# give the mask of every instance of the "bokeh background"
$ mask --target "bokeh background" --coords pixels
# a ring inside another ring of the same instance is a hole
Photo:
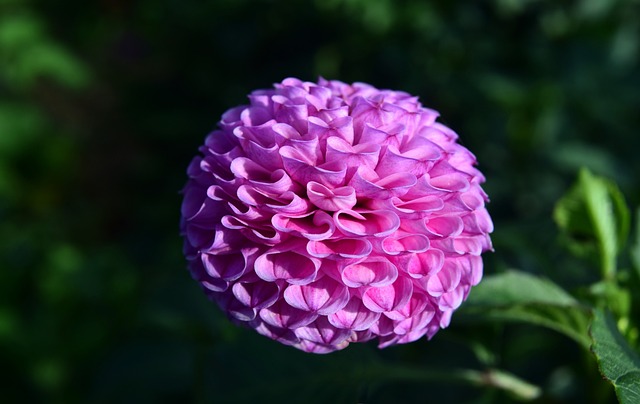
[[[186,179],[185,168],[225,109],[245,102],[247,93],[291,76],[314,81],[318,76],[350,82],[362,81],[419,95],[422,103],[441,112],[442,121],[460,134],[463,143],[477,155],[491,201],[489,208],[495,222],[494,253],[484,256],[487,275],[514,268],[549,277],[572,291],[599,276],[595,267],[574,259],[560,247],[552,215],[554,203],[573,182],[581,165],[616,181],[633,208],[640,203],[640,48],[640,3],[636,0],[486,0],[480,1],[366,0],[227,0],[205,1],[151,0],[50,1],[0,0],[0,364],[2,402],[101,403],[245,402],[324,403],[510,402],[513,398],[495,389],[477,388],[422,369],[504,369],[546,390],[541,402],[600,403],[614,400],[610,387],[602,381],[589,355],[567,338],[545,329],[521,325],[481,325],[455,321],[431,340],[378,351],[374,344],[353,345],[344,351],[324,356],[305,354],[231,325],[191,280],[182,257],[178,231],[180,190]]]

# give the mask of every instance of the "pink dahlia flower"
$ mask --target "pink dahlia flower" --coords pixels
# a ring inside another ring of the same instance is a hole
[[[480,185],[485,179],[475,167],[475,156],[457,142],[458,135],[437,121],[438,112],[422,107],[417,98],[403,92],[381,90],[363,83],[348,84],[320,79],[317,84],[289,78],[269,89],[255,91],[249,95],[249,104],[227,110],[188,168],[189,179],[183,192],[181,230],[185,240],[184,250],[192,276],[233,320],[254,329],[260,334],[308,352],[324,353],[345,348],[349,343],[378,339],[379,347],[410,342],[448,326],[451,316],[482,277],[481,252],[491,249],[492,222],[485,208],[487,197]]]

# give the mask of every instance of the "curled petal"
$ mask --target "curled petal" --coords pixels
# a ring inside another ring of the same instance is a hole
[[[329,121],[324,120],[318,117],[309,117],[309,122],[308,131],[309,135],[314,136],[320,139],[327,139],[331,137],[336,137],[344,140],[350,144],[352,144],[354,135],[353,126],[353,119],[349,116],[331,116],[325,113],[323,116],[324,119],[328,119]],[[345,109],[338,109],[338,113],[343,112]]]
[[[368,240],[360,239],[341,238],[341,239],[317,241],[310,241],[307,245],[307,250],[310,255],[317,258],[342,259],[342,258],[357,259],[368,256],[372,250],[372,245]]]
[[[413,219],[422,218],[433,212],[441,211],[445,205],[442,199],[435,196],[426,196],[421,198],[404,201],[399,198],[394,198],[390,199],[391,205],[396,210],[408,219]]]
[[[270,306],[259,311],[259,315],[262,320],[268,324],[275,327],[289,329],[301,327],[309,324],[319,317],[317,314],[301,310],[290,306],[283,300],[278,300],[277,302]]]
[[[342,272],[342,280],[347,287],[356,288],[366,286],[380,287],[389,285],[397,279],[398,275],[398,270],[393,264],[383,257],[372,257],[362,261],[346,266]]]
[[[357,331],[363,331],[369,329],[370,326],[379,319],[380,313],[373,312],[366,308],[362,302],[362,300],[357,297],[353,296],[349,301],[345,307],[338,311],[329,315],[327,318],[330,323],[335,327]]]
[[[353,146],[347,141],[338,137],[332,137],[327,139],[326,158],[327,161],[338,160],[343,160],[350,167],[366,166],[373,169],[377,166],[380,150],[380,146],[372,143],[366,143]]]
[[[317,182],[312,181],[307,184],[307,195],[310,201],[316,206],[321,209],[328,211],[347,210],[352,208],[357,202],[355,190],[351,187],[348,186],[331,189]]]
[[[461,280],[461,270],[455,266],[455,263],[446,259],[443,268],[439,271],[428,278],[426,291],[432,296],[438,297],[445,293],[452,291],[457,287]]]
[[[412,294],[413,288],[412,283],[409,279],[402,277],[398,277],[394,283],[386,286],[368,288],[363,295],[362,300],[365,306],[372,311],[380,313],[395,310],[397,310],[407,304]]]
[[[186,191],[181,208],[181,213],[183,218],[188,221],[195,221],[206,224],[215,223],[225,213],[224,205],[218,201],[208,198],[205,190],[203,189],[193,187]]]
[[[247,323],[260,334],[274,340],[286,345],[295,345],[300,343],[299,339],[291,329],[274,326],[264,321],[259,318]]]
[[[432,248],[419,254],[414,254],[410,255],[407,263],[405,266],[407,272],[410,277],[417,279],[439,272],[444,264],[445,257],[443,252],[437,249]]]
[[[396,231],[400,226],[400,220],[397,214],[391,211],[380,211],[358,212],[351,210],[340,210],[334,214],[334,220],[338,229],[347,235],[356,236],[365,236],[384,237]]]
[[[229,293],[220,293],[212,295],[212,296],[220,306],[222,310],[226,312],[232,317],[240,321],[244,321],[244,322],[253,320],[256,318],[257,312],[254,308],[249,307],[243,304],[235,298],[233,294]]]
[[[382,178],[374,171],[365,166],[360,166],[351,178],[349,184],[356,192],[357,196],[372,198],[383,201],[389,198],[401,196],[408,192],[417,182],[416,176],[410,173],[396,172]]]
[[[441,216],[424,220],[426,228],[430,233],[440,237],[454,237],[461,234],[464,228],[462,219],[458,216]]]
[[[247,267],[247,258],[244,254],[236,253],[220,255],[216,255],[206,253],[201,255],[201,259],[208,274],[215,278],[220,278],[229,281],[237,279],[244,273]]]
[[[441,310],[454,310],[459,307],[466,296],[465,291],[469,291],[463,287],[459,287],[441,295],[438,301],[438,305]]]
[[[305,184],[312,181],[324,184],[325,186],[332,187],[339,186],[343,184],[346,174],[346,165],[340,161],[335,161],[329,162],[319,165],[315,165],[315,162],[308,157],[303,155],[293,148],[289,146],[285,146],[280,149],[280,153],[283,159],[283,163],[285,168],[292,178],[302,184]]]
[[[280,279],[284,280],[292,284],[307,284],[312,282],[316,277],[321,262],[317,259],[295,251],[279,251],[276,249],[272,249],[261,255],[255,260],[255,272],[261,279],[271,282]]]
[[[349,300],[349,293],[347,288],[330,277],[326,276],[307,285],[289,285],[284,292],[284,298],[291,306],[305,311],[317,313],[323,315],[331,314],[343,308]]]
[[[330,324],[326,317],[322,316],[317,318],[314,322],[306,326],[300,327],[294,331],[297,337],[304,340],[316,343],[334,346],[334,345],[338,345],[344,342],[350,337],[352,332],[349,330],[341,329],[337,328]]]
[[[294,346],[303,351],[308,353],[321,354],[325,354],[340,350],[346,348],[349,344],[349,340],[345,340],[339,343],[334,345],[318,343],[303,339]]]
[[[271,283],[259,281],[257,282],[238,282],[233,285],[232,290],[233,295],[244,305],[258,310],[270,306],[278,300],[280,289],[276,283]]]
[[[387,237],[382,241],[382,248],[385,253],[391,255],[396,255],[404,252],[421,253],[427,250],[430,245],[429,240],[425,235],[419,234],[406,234],[404,235],[395,235]]]
[[[464,175],[460,173],[454,172],[455,173],[446,174],[436,177],[431,177],[429,180],[429,185],[435,189],[447,192],[462,192],[466,191],[469,187],[469,183],[467,179]]]
[[[399,172],[404,172],[413,174],[417,176],[422,175],[430,170],[434,163],[441,155],[440,151],[435,148],[421,148],[409,150],[405,152],[401,152],[395,147],[390,145],[382,156],[378,165],[375,171],[382,177]]]
[[[272,219],[272,223],[274,228],[279,231],[292,234],[299,235],[310,240],[323,240],[328,238],[334,233],[335,227],[332,217],[325,212],[321,211],[315,211],[303,215],[295,216],[290,216],[282,214],[276,214]]]

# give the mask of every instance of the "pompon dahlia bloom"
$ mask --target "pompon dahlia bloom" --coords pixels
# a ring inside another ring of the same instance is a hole
[[[411,342],[425,335],[429,338],[448,325],[452,314],[482,277],[481,252],[491,249],[492,222],[485,208],[487,197],[481,188],[484,177],[475,167],[476,158],[456,141],[458,136],[449,128],[435,121],[439,113],[424,107],[408,93],[378,89],[363,83],[348,84],[320,79],[317,84],[289,78],[271,88],[252,92],[248,104],[228,110],[189,166],[182,208],[181,230],[185,240],[184,250],[192,276],[232,319],[268,337],[307,352],[324,353],[345,348],[350,342],[360,342],[378,338],[379,347]]]

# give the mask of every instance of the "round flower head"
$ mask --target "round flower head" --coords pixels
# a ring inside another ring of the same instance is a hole
[[[491,249],[492,222],[484,206],[488,198],[480,186],[485,177],[475,168],[476,158],[457,142],[458,135],[437,121],[438,113],[421,105],[417,98],[403,92],[383,90],[361,83],[348,84],[320,79],[317,84],[289,78],[269,89],[255,91],[249,95],[249,104],[227,110],[188,168],[189,179],[183,191],[181,230],[185,240],[184,250],[192,276],[233,320],[254,329],[260,334],[308,352],[324,353],[342,349],[350,343],[377,339],[380,347],[410,342],[448,326],[452,314],[482,277],[481,252]]]

